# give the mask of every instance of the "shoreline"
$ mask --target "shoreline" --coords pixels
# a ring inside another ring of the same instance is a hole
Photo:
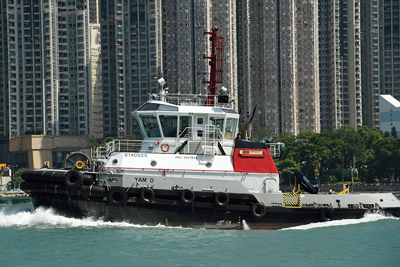
[[[25,196],[29,197],[29,195],[27,193],[23,192],[19,192],[17,193],[0,193],[0,197],[20,197]]]

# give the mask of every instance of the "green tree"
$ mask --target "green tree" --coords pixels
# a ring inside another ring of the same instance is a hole
[[[297,153],[295,150],[295,143],[297,139],[298,138],[294,135],[286,135],[279,140],[280,142],[285,144],[285,147],[281,149],[281,160],[288,159],[294,159],[297,157],[295,157]]]
[[[384,138],[386,138],[390,137],[390,133],[387,131],[385,131],[384,134]]]
[[[20,169],[14,173],[13,174],[10,182],[9,183],[9,184],[14,185],[15,188],[19,188],[20,186],[21,181],[22,183],[22,173],[27,170],[25,169]]]
[[[363,126],[358,129],[358,133],[364,138],[365,144],[365,157],[364,164],[361,165],[359,171],[359,176],[365,181],[369,182],[373,182],[374,176],[374,171],[373,173],[374,167],[376,163],[375,158],[375,153],[376,143],[384,137],[381,131],[375,128],[371,128],[371,129],[366,126]]]
[[[1,179],[3,175],[6,170],[6,168],[2,167],[0,170],[0,177]]]
[[[377,178],[377,179],[381,180],[384,178],[388,178],[392,175],[396,175],[395,172],[399,170],[399,154],[400,143],[396,142],[398,140],[393,137],[384,138],[375,143],[374,150],[374,155],[368,163],[368,169],[371,174],[369,182],[373,182],[373,179]]]
[[[106,146],[107,143],[114,140],[116,138],[110,137],[106,137],[108,138],[105,138],[101,144],[98,146],[102,146],[102,147]]]
[[[326,173],[320,176],[320,182],[325,184],[329,184],[334,183],[337,181],[336,177],[331,175],[327,173]]]
[[[344,127],[338,130],[338,137],[345,141],[346,145],[346,150],[350,164],[351,173],[352,181],[353,183],[355,169],[363,163],[365,159],[365,151],[364,138],[352,127]],[[345,164],[343,161],[342,168],[342,181],[343,179],[343,169]],[[341,156],[345,159],[346,157]]]
[[[286,171],[290,171],[294,172],[296,170],[300,170],[300,163],[292,159],[285,159],[283,160],[279,160],[276,164],[277,168],[281,173],[282,171],[281,179],[281,183],[285,185],[291,185],[291,179],[290,181],[291,174],[290,174]]]
[[[260,129],[254,134],[253,135],[253,141],[258,142],[265,137],[270,137],[274,136],[271,126],[266,126],[268,127]]]
[[[94,148],[99,146],[99,143],[97,139],[94,135],[89,135],[88,138],[89,142],[89,146],[90,148]]]
[[[374,128],[371,129],[366,126],[363,126],[359,128],[357,132],[364,138],[366,149],[372,149],[374,143],[383,138],[383,134],[378,129]]]
[[[393,126],[391,130],[391,136],[392,136],[397,139],[398,137],[397,131],[395,126]]]

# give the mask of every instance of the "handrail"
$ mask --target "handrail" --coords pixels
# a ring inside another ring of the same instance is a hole
[[[198,130],[198,127],[186,127],[184,131],[188,133],[188,138],[183,137],[175,139],[175,143],[173,145],[177,148],[181,146],[183,142],[187,142],[187,145],[178,153],[189,154],[196,154],[197,149],[193,149],[193,145],[198,148],[203,147],[202,154],[215,154],[218,150],[218,143],[224,140],[222,132],[219,128],[213,125],[206,125],[203,129],[203,136],[194,136],[194,129]],[[166,141],[158,140],[136,140],[116,139],[109,142],[103,147],[91,148],[91,158],[98,161],[104,160],[114,152],[141,153],[141,151],[152,151],[149,153],[161,153],[161,144]],[[270,152],[271,156],[275,158],[280,156],[281,150],[281,143],[269,143]],[[171,149],[168,153],[175,153],[177,149]],[[172,143],[168,144],[172,146]]]

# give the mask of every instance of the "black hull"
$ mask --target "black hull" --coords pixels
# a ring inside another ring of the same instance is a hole
[[[90,216],[108,221],[124,221],[132,224],[178,226],[194,228],[227,229],[244,229],[246,225],[253,229],[278,229],[331,220],[352,219],[362,218],[369,209],[365,208],[337,208],[333,209],[316,207],[288,208],[280,206],[272,207],[266,207],[259,203],[253,194],[243,194],[233,193],[184,190],[141,188],[103,187],[96,185],[92,174],[82,174],[76,171],[60,172],[44,171],[26,172],[24,176],[25,182],[21,183],[21,189],[28,193],[31,197],[34,207],[50,207],[64,215],[78,217]],[[392,210],[384,210],[398,217],[400,216],[400,207]]]
[[[353,219],[357,219],[362,218],[369,209],[332,209],[330,219],[320,213],[323,211],[319,208],[294,208],[272,207],[266,208],[265,215],[261,218],[256,218],[252,215],[250,206],[244,205],[228,205],[225,207],[217,208],[213,203],[201,202],[194,202],[188,205],[183,205],[180,201],[155,199],[150,203],[143,203],[140,198],[130,197],[125,205],[117,206],[110,206],[105,198],[89,198],[86,196],[75,195],[69,196],[46,194],[40,193],[38,194],[30,194],[35,208],[40,207],[51,207],[61,214],[81,218],[79,217],[89,216],[115,222],[122,221],[134,224],[147,225],[151,226],[155,225],[178,226],[194,228],[221,229],[244,229],[246,223],[252,230],[261,229],[266,229],[273,230],[330,220]],[[400,215],[399,209],[388,211],[395,215]]]

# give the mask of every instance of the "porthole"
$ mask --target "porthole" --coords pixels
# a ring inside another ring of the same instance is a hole
[[[112,162],[113,167],[114,166],[118,163],[118,159],[114,159]]]
[[[212,163],[211,162],[207,162],[206,165],[207,168],[211,168],[212,167]]]
[[[153,168],[154,167],[157,165],[157,161],[153,160],[153,162],[152,160],[150,164]]]

